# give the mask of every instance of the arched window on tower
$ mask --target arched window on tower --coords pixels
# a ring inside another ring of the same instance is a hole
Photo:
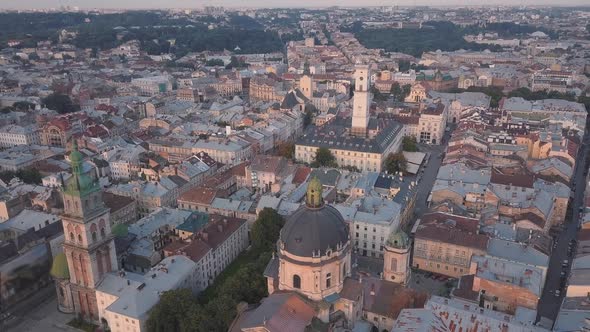
[[[294,276],[293,274],[293,288],[300,289],[301,287],[301,280],[300,276],[295,274]]]
[[[98,229],[95,223],[93,223],[92,225],[91,223],[90,229],[91,233],[92,241],[95,242],[97,241],[97,237]]]
[[[330,288],[331,286],[331,273],[327,273],[326,276],[326,288]]]
[[[342,275],[342,276],[343,281],[346,277],[347,273],[346,267],[346,263],[343,264]]]
[[[104,226],[103,228],[102,226],[100,230],[101,237],[103,240],[106,236],[106,234]]]
[[[75,241],[75,236],[73,232],[70,232],[70,241],[73,242]]]
[[[78,242],[80,243],[84,242],[83,241],[81,234],[78,234]]]
[[[391,271],[393,272],[397,272],[397,259],[395,258],[391,258]]]

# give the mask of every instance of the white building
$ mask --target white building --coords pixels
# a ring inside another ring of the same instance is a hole
[[[12,124],[0,128],[0,147],[10,147],[18,145],[40,145],[40,140],[38,128],[34,125],[26,126],[12,125]]]
[[[146,322],[149,316],[149,311],[159,302],[161,293],[172,289],[186,288],[196,291],[196,264],[188,258],[183,256],[172,256],[164,259],[144,275],[133,273],[107,273],[97,289],[96,296],[100,320],[108,325],[111,332],[137,332],[146,331]]]
[[[173,87],[172,84],[172,80],[170,77],[161,75],[163,76],[158,76],[139,78],[133,79],[131,82],[132,85],[137,87],[140,89],[141,95],[146,96],[153,96],[161,93],[165,93],[171,91]]]

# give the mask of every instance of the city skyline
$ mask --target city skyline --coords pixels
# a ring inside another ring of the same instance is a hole
[[[241,0],[226,0],[211,2],[200,0],[196,1],[178,0],[150,0],[146,1],[136,0],[125,0],[121,1],[109,0],[98,2],[91,0],[8,0],[0,5],[0,9],[8,10],[13,9],[55,9],[63,7],[77,7],[84,9],[100,8],[105,9],[163,9],[168,8],[191,9],[202,8],[206,6],[222,6],[230,8],[299,8],[306,7],[313,8],[334,6],[351,7],[364,7],[387,6],[431,6],[438,7],[461,6],[577,6],[589,5],[585,0],[569,0],[565,2],[556,0],[522,0],[516,3],[512,1],[502,0],[485,1],[481,0],[470,1],[456,0],[451,1],[427,0],[407,0],[395,1],[375,0],[365,3],[361,6],[355,1],[335,1],[331,0],[318,2],[306,0],[302,1],[287,0],[277,3],[261,0],[248,2]]]

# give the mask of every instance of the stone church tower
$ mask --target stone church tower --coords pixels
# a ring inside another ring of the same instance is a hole
[[[95,289],[101,280],[104,274],[117,269],[116,252],[109,219],[110,213],[103,203],[102,198],[102,191],[97,181],[82,171],[82,156],[78,149],[75,140],[70,157],[73,175],[63,190],[64,211],[62,218],[65,239],[63,246],[70,278],[69,285],[74,311],[88,321],[98,321],[98,310]]]
[[[404,285],[407,285],[410,275],[410,250],[411,246],[409,237],[401,229],[399,231],[391,234],[384,247],[384,261],[383,276],[384,280],[390,281]]]

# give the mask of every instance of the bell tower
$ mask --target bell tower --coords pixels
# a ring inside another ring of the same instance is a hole
[[[355,81],[355,88],[353,100],[353,105],[352,126],[351,131],[353,135],[363,137],[367,136],[367,131],[369,120],[370,94],[369,90],[370,86],[370,69],[368,65],[359,65],[361,64],[355,66],[355,71],[354,75]]]
[[[70,156],[72,175],[67,184],[62,185],[63,195],[64,211],[61,217],[64,230],[64,253],[66,257],[70,278],[70,288],[75,312],[88,321],[97,321],[99,317],[95,289],[102,279],[104,274],[117,269],[116,252],[109,219],[110,213],[103,203],[102,198],[102,191],[98,183],[94,178],[83,172],[83,159],[75,140]]]
[[[400,230],[391,234],[384,247],[384,261],[383,276],[384,280],[390,281],[407,286],[410,276],[410,249],[411,247],[410,240],[406,233]]]

